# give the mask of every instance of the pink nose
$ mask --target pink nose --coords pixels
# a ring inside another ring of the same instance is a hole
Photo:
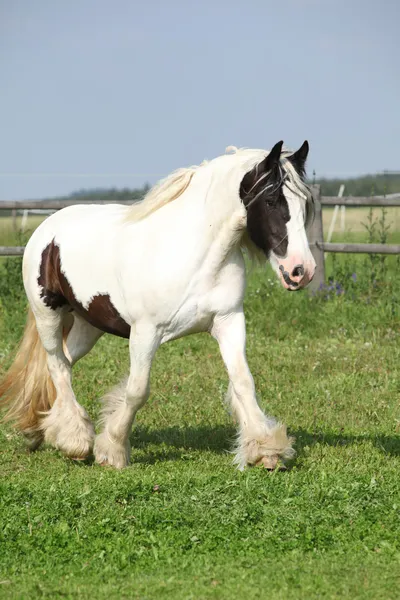
[[[301,289],[306,287],[312,279],[314,275],[316,266],[315,260],[311,254],[308,256],[301,253],[296,254],[294,253],[289,256],[280,260],[279,263],[279,268],[281,283],[287,289],[292,291]]]

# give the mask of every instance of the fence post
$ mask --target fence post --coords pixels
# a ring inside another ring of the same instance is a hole
[[[315,211],[314,220],[309,230],[308,235],[309,247],[317,264],[314,277],[308,288],[311,292],[319,289],[321,285],[325,283],[325,275],[324,252],[318,243],[323,244],[323,223],[322,216],[321,193],[320,185],[313,185],[312,189]]]
[[[17,231],[17,211],[18,210],[14,209],[12,211],[12,224],[14,233],[18,232]]]

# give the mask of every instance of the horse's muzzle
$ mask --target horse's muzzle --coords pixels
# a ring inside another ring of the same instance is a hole
[[[298,263],[289,269],[285,269],[285,265],[280,264],[279,269],[281,281],[283,286],[290,291],[296,291],[305,287],[309,284],[313,277],[315,272],[315,261],[314,264],[310,264]]]

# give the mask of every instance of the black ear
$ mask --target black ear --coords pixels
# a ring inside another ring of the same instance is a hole
[[[307,140],[305,140],[302,146],[294,153],[287,158],[293,165],[296,170],[301,176],[305,176],[305,165],[306,161],[309,151],[309,145]]]
[[[265,178],[261,176],[268,174],[269,172],[268,179],[274,181],[279,177],[278,169],[283,142],[284,141],[279,141],[272,149],[265,159],[256,165],[251,171],[247,172],[242,181],[240,187],[240,197],[246,207],[249,203],[257,194],[260,190],[260,186],[265,186],[266,182]]]
[[[270,152],[262,162],[258,166],[258,172],[260,173],[265,172],[272,171],[276,168],[279,163],[283,144],[283,141],[278,141],[280,142],[276,143]]]

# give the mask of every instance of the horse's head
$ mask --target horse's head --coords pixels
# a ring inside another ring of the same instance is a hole
[[[265,253],[284,287],[289,290],[297,290],[306,286],[311,280],[315,272],[316,264],[309,248],[306,232],[306,227],[312,215],[312,195],[304,180],[305,173],[304,166],[310,148],[306,140],[299,150],[293,153],[282,150],[283,142],[278,142],[266,157],[245,174],[240,184],[240,196],[247,210],[247,230],[252,242]]]

